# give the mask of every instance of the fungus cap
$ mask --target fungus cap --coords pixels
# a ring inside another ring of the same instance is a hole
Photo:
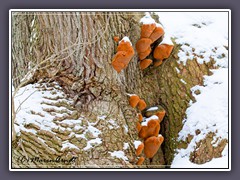
[[[160,125],[158,120],[150,120],[148,123],[147,127],[148,127],[147,137],[154,136],[156,136],[157,137],[159,133],[160,129]]]
[[[162,111],[160,111],[155,114],[158,116],[159,120],[160,123],[163,119],[166,113],[166,111],[164,110]]]
[[[154,51],[153,55],[155,59],[162,60],[167,59],[170,55],[173,49],[173,45],[163,44],[161,44],[157,46],[154,50]]]
[[[136,164],[138,165],[142,165],[145,159],[144,157],[140,157],[137,162]]]
[[[139,122],[142,122],[143,118],[142,114],[140,113],[138,114]]]
[[[140,123],[138,121],[136,124],[136,128],[139,134],[140,130],[141,132],[142,127]]]
[[[163,62],[162,60],[155,60],[153,64],[154,67],[156,67],[160,66]]]
[[[127,62],[125,58],[126,54],[127,53],[123,51],[119,51],[119,53],[118,51],[114,57],[113,56],[112,64],[113,68],[119,73],[120,73],[120,71],[126,67]]]
[[[150,59],[145,59],[141,61],[140,64],[140,69],[143,70],[147,68],[152,62],[152,60]]]
[[[152,42],[154,42],[158,39],[164,35],[164,30],[160,25],[158,28],[157,26],[151,35],[150,36],[151,41],[152,39]]]
[[[148,38],[142,38],[138,40],[136,44],[136,49],[138,53],[144,52],[147,51],[152,43],[152,40]]]
[[[144,144],[142,143],[141,143],[136,150],[136,155],[139,156],[142,152],[144,148]]]
[[[160,137],[151,136],[153,137],[150,137],[144,141],[144,152],[146,157],[149,158],[153,158],[153,157],[157,152],[161,145],[164,139],[163,140],[163,136],[158,136]]]
[[[149,47],[146,51],[138,53],[139,59],[142,60],[146,58],[151,52],[151,48],[149,45]]]
[[[151,23],[153,24],[143,24],[141,27],[141,38],[149,38],[150,36],[154,31],[156,27],[156,23]]]
[[[139,96],[135,95],[131,95],[133,96],[130,96],[129,101],[130,106],[134,108],[137,106],[140,100]]]
[[[142,99],[140,99],[138,103],[138,108],[140,111],[144,110],[147,106],[144,100]]]

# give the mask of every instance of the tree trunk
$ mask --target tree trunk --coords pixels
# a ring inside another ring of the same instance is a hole
[[[35,124],[26,125],[28,129],[34,129],[36,134],[26,131],[21,131],[21,135],[12,144],[12,159],[13,167],[36,167],[41,168],[68,167],[119,167],[130,168],[135,167],[137,159],[133,142],[139,139],[136,127],[138,109],[134,109],[129,106],[127,93],[136,94],[146,101],[148,107],[159,105],[163,106],[167,113],[161,125],[161,133],[165,138],[164,142],[152,161],[147,158],[144,162],[144,167],[155,168],[161,168],[171,164],[175,150],[178,146],[177,137],[182,125],[186,109],[190,100],[194,100],[190,88],[198,84],[203,84],[203,75],[210,75],[210,70],[213,66],[213,60],[206,64],[198,64],[196,60],[188,61],[186,66],[177,62],[180,46],[175,44],[172,55],[160,67],[151,67],[141,71],[139,67],[139,61],[136,53],[126,69],[118,74],[111,65],[112,58],[116,52],[117,43],[113,40],[114,36],[124,37],[128,35],[134,47],[140,36],[140,27],[139,20],[145,14],[134,12],[59,12],[35,12],[30,14],[22,13],[13,13],[12,20],[12,75],[14,79],[14,86],[17,87],[24,76],[27,80],[23,85],[31,83],[47,84],[47,87],[36,87],[40,91],[48,90],[53,92],[57,89],[66,95],[52,100],[53,110],[45,109],[49,114],[53,111],[58,114],[64,113],[53,108],[60,106],[70,113],[65,116],[56,116],[53,121],[58,128],[53,128],[49,131],[42,130]],[[102,133],[99,136],[103,142],[87,150],[83,150],[89,140],[93,139],[92,134],[88,134],[86,129],[90,127],[89,122]],[[55,159],[58,157],[77,158],[71,165],[57,162],[46,163],[37,161],[19,161],[22,157],[31,158],[39,157],[43,159]],[[74,129],[75,125],[71,126],[61,123],[65,119],[81,120],[82,131]],[[110,151],[124,151],[129,161],[110,156]],[[80,149],[72,148],[62,149],[62,143],[68,140]],[[79,135],[86,133],[84,138],[77,136],[71,136],[71,131]],[[123,149],[124,143],[129,143],[129,149]],[[33,73],[26,78],[30,68]],[[61,87],[57,87],[53,82],[58,82]],[[66,100],[70,103],[65,103],[62,99]],[[105,116],[104,121],[100,116]],[[115,127],[111,120],[115,122]]]

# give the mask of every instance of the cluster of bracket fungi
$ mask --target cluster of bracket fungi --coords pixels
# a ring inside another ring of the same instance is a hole
[[[145,101],[135,94],[131,94],[129,99],[129,103],[131,107],[136,108],[140,111],[138,115],[139,120],[136,125],[136,130],[137,128],[139,138],[143,140],[136,148],[136,155],[139,157],[136,163],[138,165],[142,165],[146,157],[151,160],[157,152],[164,140],[164,138],[160,133],[160,124],[163,119],[165,115],[165,110],[156,106],[151,108],[146,109],[147,105]],[[143,70],[147,68],[152,65],[156,67],[161,65],[163,61],[169,58],[174,46],[171,40],[166,36],[164,31],[163,26],[155,22],[151,17],[146,15],[141,21],[141,34],[140,38],[135,45],[139,60],[140,69]],[[120,42],[119,37],[115,36],[113,41],[119,42],[117,49],[117,53],[113,56],[112,64],[113,68],[119,73],[128,66],[129,62],[133,57],[135,53],[131,42],[128,37],[124,37]]]

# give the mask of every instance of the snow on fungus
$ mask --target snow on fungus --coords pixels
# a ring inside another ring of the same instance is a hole
[[[147,106],[144,100],[142,99],[140,99],[138,103],[138,108],[140,111],[144,110]]]
[[[173,45],[163,44],[158,45],[154,50],[154,53],[153,54],[154,58],[163,61],[161,60],[167,59],[170,55],[173,49]]]
[[[152,34],[150,36],[150,40],[151,38],[152,42],[154,42],[158,39],[163,36],[164,32],[164,29],[161,27],[156,27]]]
[[[130,95],[129,102],[130,106],[134,108],[137,106],[140,100],[139,96],[135,95],[131,96]]]
[[[140,23],[145,24],[156,24],[155,20],[151,17],[150,13],[146,13],[146,15],[140,19]]]
[[[136,44],[136,49],[138,53],[144,52],[148,50],[153,41],[151,39],[147,38],[142,38],[138,40]]]
[[[120,41],[118,46],[116,55],[113,57],[112,64],[113,68],[119,73],[120,73],[122,69],[126,68],[127,66],[134,54],[134,50],[131,44],[132,43],[127,40],[124,40]]]
[[[152,24],[143,24],[141,27],[141,38],[149,38],[151,34],[152,34],[156,27],[156,24],[154,23]]]
[[[145,59],[141,61],[140,64],[140,69],[143,70],[147,68],[152,62],[152,60],[150,59]]]
[[[142,165],[145,159],[144,157],[140,157],[137,162],[136,165]]]
[[[135,140],[133,143],[136,150],[138,147],[142,142],[138,140]]]
[[[152,107],[146,110],[147,111],[153,111],[158,110],[158,107],[156,106],[154,107]]]
[[[129,42],[132,47],[132,44],[129,38],[130,37],[124,36],[126,37],[123,37],[121,41],[120,40],[119,44],[123,42]]]
[[[153,158],[153,157],[157,152],[161,145],[164,139],[163,136],[158,136],[160,137],[151,136],[153,137],[150,137],[144,141],[144,153],[147,158]]]
[[[139,156],[142,152],[144,148],[144,144],[142,143],[137,147],[136,151],[136,155]]]
[[[145,119],[145,121],[141,123],[141,124],[146,126],[149,121],[152,120],[158,120],[158,116],[154,115],[151,116]]]

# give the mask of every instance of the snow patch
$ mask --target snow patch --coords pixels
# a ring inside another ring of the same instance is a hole
[[[87,142],[87,146],[82,149],[85,150],[85,151],[91,149],[89,148],[93,148],[93,145],[98,145],[102,143],[102,140],[99,138],[94,139],[90,140]]]
[[[145,24],[156,24],[155,20],[151,17],[150,13],[147,12],[147,14],[146,12],[144,17],[140,19],[140,23]]]
[[[63,151],[68,148],[71,149],[75,149],[79,150],[79,148],[73,144],[68,141],[64,141],[63,143],[62,141],[62,146],[61,151]]]
[[[123,149],[125,150],[129,148],[129,143],[124,143]]]
[[[170,45],[174,45],[171,39],[171,38],[168,33],[165,33],[162,41],[159,45],[164,44]]]
[[[128,161],[128,158],[126,157],[124,152],[122,151],[115,151],[113,152],[108,152],[110,153],[112,157],[116,157],[120,159],[123,159],[124,161]]]
[[[137,149],[140,144],[143,142],[136,140],[134,142],[135,149]]]
[[[149,111],[154,111],[159,109],[157,108],[159,107],[156,106],[152,107],[146,110]]]

